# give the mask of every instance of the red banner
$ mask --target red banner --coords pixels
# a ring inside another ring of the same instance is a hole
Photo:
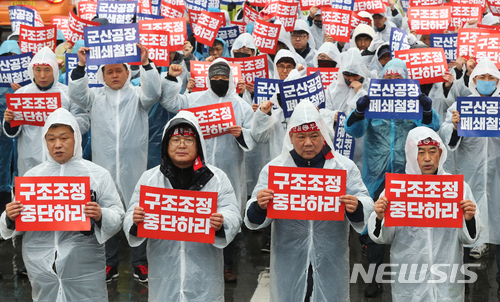
[[[339,201],[340,196],[345,195],[346,189],[346,170],[325,169],[270,166],[269,173],[268,188],[274,191],[274,196],[272,201],[268,203],[267,218],[310,220],[344,220],[345,212],[345,205]]]
[[[208,89],[207,82],[206,82],[208,74],[208,68],[213,63],[204,61],[194,61],[193,59],[190,63],[191,76],[195,81],[195,87],[193,88],[193,92],[204,91]],[[233,79],[236,87],[240,78],[242,78],[241,73],[241,66],[238,64],[229,63],[233,73]]]
[[[183,18],[185,9],[183,6],[177,6],[167,3],[164,1],[162,1],[161,6],[161,16],[163,16],[166,18]]]
[[[61,98],[60,93],[5,93],[6,98],[7,108],[14,112],[14,119],[9,123],[13,127],[21,125],[44,126],[46,119],[52,112],[61,107]]]
[[[477,4],[481,5],[482,9],[484,10],[485,8],[486,0],[451,0],[450,3],[466,5],[473,4]],[[500,4],[500,1],[499,2]]]
[[[169,51],[174,51],[183,50],[184,44],[187,38],[186,22],[186,18],[175,18],[173,19],[145,20],[139,21],[139,31],[145,31],[143,30],[149,31],[153,30],[154,31],[158,30],[167,31],[169,34],[168,40],[169,42]]]
[[[265,7],[267,3],[267,0],[249,0],[249,4],[256,7]]]
[[[331,7],[332,1],[333,0],[300,0],[301,6],[301,10],[305,11],[306,10],[310,10],[311,7],[315,6],[319,8],[327,7]]]
[[[185,6],[185,4],[184,0],[163,0],[167,3],[175,6]],[[162,4],[163,6],[163,3]]]
[[[490,59],[499,69],[500,67],[500,34],[495,34],[482,37],[478,37],[474,49],[474,56],[477,63],[481,61],[486,58]]]
[[[203,136],[205,140],[226,134],[229,134],[228,128],[236,124],[233,106],[231,102],[224,102],[210,105],[184,109],[183,110],[189,111],[195,114],[198,119]]]
[[[96,16],[97,6],[97,2],[91,1],[81,1],[79,2],[78,3],[78,14],[82,19],[90,21]]]
[[[33,27],[22,24],[20,25],[19,46],[22,53],[34,52],[32,53],[35,54],[44,47],[49,47],[54,53],[56,48],[57,40],[57,26],[53,25],[40,27]]]
[[[97,22],[96,22],[85,20],[77,16],[72,12],[74,11],[70,11],[69,21],[69,25],[70,39],[68,39],[68,41],[74,44],[76,41],[84,39],[83,30],[84,27],[91,26],[97,26],[101,25]]]
[[[459,203],[463,200],[463,175],[413,175],[386,173],[385,190],[385,195],[389,202],[387,210],[385,214],[385,227],[397,226],[416,227],[437,227],[460,228],[463,226],[463,211]]]
[[[277,42],[278,42],[281,25],[278,25],[258,19],[255,23],[253,32],[253,36],[255,44],[258,48],[261,53],[274,54],[276,53]]]
[[[370,13],[371,14],[385,13],[386,11],[386,7],[383,1],[381,0],[356,0],[354,3],[354,12],[365,11]]]
[[[83,212],[86,203],[91,201],[90,194],[90,177],[50,176],[52,177],[15,177],[15,184],[16,200],[23,204],[23,210],[20,215],[16,218],[16,231],[89,231],[91,227],[90,220]]]
[[[367,18],[364,18],[358,15],[358,13],[354,12],[352,12],[351,21],[351,31],[355,29],[358,25],[363,24],[370,25],[371,27],[371,20]]]
[[[321,75],[322,82],[325,90],[326,90],[329,85],[334,82],[337,81],[339,68],[316,68],[308,67],[307,70],[307,75],[310,75],[314,73],[319,70]]]
[[[67,16],[51,16],[51,23],[52,25],[56,25],[58,29],[62,31],[64,36],[66,40],[69,40],[71,37],[71,33],[69,29],[69,17]]]
[[[492,33],[500,33],[500,26],[496,26],[480,24],[477,24],[477,28],[480,29],[485,29]]]
[[[245,33],[247,33],[246,23],[243,22],[231,21],[231,25],[236,25],[240,28],[239,29],[240,34]]]
[[[439,6],[443,5],[444,1],[445,0],[409,0],[409,5],[410,7],[429,6]]]
[[[196,26],[194,29],[194,36],[198,42],[208,46],[212,46],[214,42],[217,35],[219,29],[223,23],[224,19],[219,16],[215,13],[211,13],[204,10],[197,21]]]
[[[194,29],[196,26],[196,24],[202,12],[197,10],[187,9],[188,11],[188,15],[190,22],[192,28]]]
[[[146,14],[152,15],[152,12],[150,0],[138,0],[137,11],[137,13]]]
[[[247,24],[254,22],[258,19],[259,19],[259,14],[257,11],[250,7],[245,5],[243,10],[243,21],[246,25]]]
[[[242,58],[225,58],[229,63],[238,64],[241,66],[241,71],[242,77],[246,83],[254,83],[256,78],[269,78],[269,73],[267,55],[263,54],[262,55],[250,57]]]
[[[218,192],[210,192],[168,189],[142,185],[140,191],[140,205],[144,210],[145,214],[144,221],[138,224],[138,237],[169,240],[198,242],[214,244],[215,239],[215,231],[210,225],[210,216],[217,211],[217,204]]]
[[[323,30],[326,35],[331,35],[335,41],[349,42],[350,39],[352,11],[330,8],[324,8],[321,10],[321,14],[323,25]]]
[[[439,6],[426,6],[422,7],[409,7],[407,13],[409,25],[411,30],[415,30],[419,34],[441,33],[445,30],[449,30],[448,29],[451,23],[451,7]]]
[[[395,51],[395,57],[405,61],[410,79],[418,80],[422,86],[422,84],[436,83],[445,81],[443,75],[448,71],[448,67],[446,57],[443,48],[422,48],[420,49],[415,49]]]
[[[156,66],[169,66],[169,59],[168,40],[169,34],[167,31],[151,30],[139,30],[140,39],[140,43],[148,49],[149,57],[150,60],[153,61]]]
[[[288,3],[284,1],[279,1],[278,4],[278,8],[276,20],[280,20],[280,21],[284,26],[286,31],[289,32],[293,31],[296,19],[297,19],[298,3]]]
[[[496,33],[485,29],[469,28],[465,28],[467,29],[462,29],[458,30],[457,43],[457,57],[462,56],[468,60],[470,56],[474,55],[474,48],[477,41],[478,37],[490,35],[490,33]]]
[[[500,0],[487,0],[488,6],[490,10],[493,15],[499,17],[500,15]]]
[[[449,28],[450,31],[455,31],[455,28],[462,27],[466,24],[467,21],[473,19],[477,20],[477,23],[480,24],[482,20],[482,9],[481,5],[477,4],[471,4],[467,5],[459,4],[449,4],[449,3],[445,5],[451,7],[451,22]]]

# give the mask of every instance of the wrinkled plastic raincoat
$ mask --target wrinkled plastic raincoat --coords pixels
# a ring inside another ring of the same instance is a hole
[[[61,95],[61,107],[66,109],[72,113],[75,117],[82,133],[87,133],[90,124],[88,113],[82,108],[71,101],[68,95],[68,87],[58,82],[59,72],[56,56],[49,47],[45,47],[38,52],[33,58],[29,65],[28,69],[29,75],[33,83],[25,86],[17,90],[16,93],[55,93],[59,92]],[[23,176],[28,170],[38,165],[43,161],[42,154],[42,146],[39,142],[39,138],[42,133],[42,127],[27,125],[22,125],[17,128],[17,132],[13,135],[8,135],[4,128],[4,132],[9,138],[18,137],[18,142],[17,146],[18,150],[18,168],[19,176]],[[52,67],[54,78],[53,86],[47,90],[41,91],[34,82],[33,65],[39,63],[43,63],[48,64]]]
[[[234,81],[229,80],[229,86],[228,91],[224,97],[220,97],[215,94],[210,87],[210,81],[207,75],[207,80],[208,90],[187,95],[179,95],[181,84],[180,82],[174,82],[166,79],[162,79],[162,95],[160,101],[161,105],[170,112],[176,112],[182,109],[191,108],[226,102],[231,102],[234,110],[236,125],[240,124],[244,141],[246,146],[240,144],[234,136],[230,133],[206,140],[206,148],[205,159],[206,163],[213,165],[225,172],[232,184],[239,201],[243,202],[246,198],[246,177],[244,167],[244,151],[252,150],[257,145],[251,135],[250,130],[253,114],[254,112],[250,105],[240,98],[236,92]],[[212,65],[221,62],[228,64],[225,59],[219,58],[214,61]],[[229,79],[233,79],[232,71],[231,69]]]
[[[200,191],[218,192],[217,208],[216,212],[222,214],[224,220],[223,225],[225,237],[216,236],[214,244],[154,239],[148,239],[147,250],[149,269],[148,275],[149,283],[149,301],[220,301],[224,301],[223,254],[222,249],[230,243],[238,232],[242,221],[239,205],[228,177],[223,171],[211,165],[204,165],[212,171],[213,176]],[[168,178],[161,172],[159,165],[145,172],[141,177],[136,187],[125,217],[123,229],[131,246],[138,246],[146,239],[129,234],[133,223],[133,216],[134,208],[139,205],[140,189],[141,185],[173,189]],[[167,124],[165,132],[169,129],[181,123],[188,123],[195,129],[200,139],[202,152],[206,155],[206,147],[198,121],[192,112],[182,111]],[[162,157],[169,156],[165,153]],[[168,144],[168,140],[162,144]],[[162,160],[162,164],[168,160]]]
[[[318,50],[324,42],[326,36],[323,31],[323,28],[321,27],[316,26],[316,23],[315,25],[314,22],[310,25],[310,30],[315,42],[315,48]],[[315,15],[321,15],[321,9],[318,9]]]
[[[92,161],[107,169],[111,174],[116,184],[121,198],[127,206],[136,183],[147,167],[148,133],[148,111],[159,99],[161,91],[159,74],[155,68],[147,71],[141,65],[140,69],[141,87],[134,87],[130,82],[131,72],[124,86],[118,90],[114,90],[105,84],[102,73],[102,66],[98,70],[97,79],[105,86],[97,88],[88,88],[88,75],[74,81],[70,77],[68,86],[71,99],[90,112],[92,131],[91,141],[92,145]]]
[[[308,67],[314,67],[313,63],[313,59],[316,53],[316,47],[314,37],[313,37],[309,26],[306,20],[296,20],[294,28],[294,31],[306,31],[308,34],[309,39],[308,40],[308,46],[310,47],[310,51],[309,52],[304,59],[305,60]]]
[[[464,219],[462,228],[391,227],[385,227],[385,219],[382,220],[382,225],[378,238],[374,233],[377,216],[377,212],[372,212],[368,222],[368,231],[371,239],[379,244],[391,244],[390,257],[391,264],[397,264],[394,277],[395,283],[392,283],[392,301],[397,302],[423,301],[427,302],[464,301],[464,284],[457,280],[465,280],[463,275],[460,271],[463,260],[463,244],[470,244],[476,241],[481,232],[482,226],[476,209],[475,222],[476,233],[474,239],[470,235]],[[406,174],[422,174],[417,161],[418,151],[417,143],[421,140],[430,137],[440,143],[441,155],[438,168],[438,175],[447,175],[443,167],[447,154],[447,150],[437,133],[426,127],[417,127],[409,132],[405,146],[406,156]],[[449,282],[450,278],[443,283],[429,283],[428,280],[437,280],[442,277],[435,272],[431,273],[432,264],[440,265],[438,270],[443,273],[449,278],[456,277],[455,282]],[[464,181],[464,199],[474,200],[472,193],[468,185]],[[408,264],[405,274],[401,274],[403,264]],[[403,280],[422,280],[422,282],[399,282]],[[452,271],[454,266],[458,267],[457,276]],[[384,191],[380,196],[384,196]]]
[[[314,67],[318,67],[318,56],[323,53],[327,55],[330,59],[334,60],[337,64],[337,67],[339,67],[341,60],[341,55],[336,44],[329,42],[324,42],[319,48],[314,57],[313,62]]]
[[[308,266],[312,264],[314,287],[312,293],[311,301],[349,301],[349,257],[348,242],[350,225],[358,232],[362,232],[366,225],[366,221],[373,210],[373,203],[363,182],[359,171],[351,160],[334,152],[334,157],[325,161],[323,169],[340,169],[347,170],[347,177],[346,194],[355,195],[363,206],[364,222],[352,222],[346,217],[344,221],[311,221],[305,220],[271,219],[267,218],[261,225],[251,223],[245,215],[245,225],[252,230],[265,228],[272,223],[270,273],[271,301],[303,301],[306,293]],[[296,167],[294,162],[289,152],[293,149],[289,134],[291,128],[305,123],[316,122],[326,142],[330,146],[334,145],[329,137],[327,128],[317,109],[308,101],[302,101],[296,107],[288,125],[281,155],[274,159],[263,169],[259,178],[259,182],[247,204],[247,209],[256,199],[257,194],[260,190],[268,188],[268,176],[269,166],[281,166]]]
[[[23,244],[23,258],[31,284],[33,301],[55,301],[59,302],[80,301],[85,302],[108,301],[105,279],[105,258],[104,243],[121,229],[124,216],[124,210],[112,179],[108,171],[93,163],[82,159],[81,134],[76,120],[66,109],[57,109],[48,118],[43,129],[37,139],[43,146],[43,163],[28,171],[24,176],[90,176],[90,189],[96,192],[96,201],[101,207],[102,215],[100,227],[94,222],[94,234],[89,236],[76,231],[42,231],[18,232],[7,228],[5,211],[0,218],[0,232],[2,237],[7,239],[24,233]],[[73,157],[66,164],[58,164],[49,154],[45,139],[45,135],[51,125],[57,123],[71,126],[74,130],[75,144]]]
[[[500,244],[500,204],[498,201],[500,194],[500,189],[499,185],[500,181],[500,138],[492,137],[462,137],[455,146],[449,146],[454,127],[451,121],[453,110],[456,110],[456,102],[448,110],[446,120],[443,124],[440,133],[443,140],[451,152],[455,153],[456,174],[463,174],[466,182],[470,185],[475,199],[482,214],[481,219],[485,228],[478,241],[475,245],[480,245],[484,243]],[[475,67],[469,79],[469,88],[473,96],[480,97],[473,80],[478,75],[489,73],[500,80],[500,73],[493,62],[488,59],[484,59]],[[499,84],[491,97],[499,98],[500,94]]]
[[[345,124],[346,132],[356,138],[364,136],[363,151],[363,180],[367,187],[372,197],[381,184],[385,181],[385,173],[404,173],[405,161],[406,163],[404,148],[408,132],[412,129],[419,126],[426,126],[438,132],[440,126],[440,122],[439,115],[432,108],[432,121],[429,125],[423,124],[422,120],[388,119],[364,119],[356,122],[349,126]],[[396,68],[405,70],[407,79],[407,70],[404,61],[397,59],[392,59],[384,68],[382,75],[389,68]],[[352,110],[349,116],[353,114],[355,110]],[[357,148],[362,146],[355,146]]]

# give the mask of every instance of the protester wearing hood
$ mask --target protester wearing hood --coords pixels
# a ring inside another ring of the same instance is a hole
[[[332,143],[326,125],[316,107],[305,99],[296,106],[288,124],[281,154],[264,167],[259,178],[259,182],[247,204],[245,215],[245,225],[252,230],[265,228],[272,223],[271,259],[270,266],[271,301],[329,301],[349,301],[349,287],[348,230],[350,224],[358,233],[364,229],[366,220],[373,209],[373,203],[354,163],[331,149]],[[346,195],[340,197],[340,201],[346,204],[345,221],[321,221],[280,219],[274,220],[267,217],[267,205],[273,197],[273,191],[268,189],[269,166],[302,167],[347,170]]]
[[[58,66],[55,55],[49,47],[43,48],[34,56],[29,65],[28,70],[32,83],[18,89],[15,93],[60,93],[61,97],[61,107],[66,109],[72,113],[78,121],[80,128],[83,133],[87,132],[89,128],[89,115],[84,109],[71,101],[68,95],[67,87],[56,80],[59,75]],[[18,143],[17,147],[18,153],[18,175],[22,176],[29,170],[42,162],[42,146],[38,141],[42,131],[41,127],[26,125],[22,125],[15,127],[11,127],[10,124],[14,117],[13,111],[6,109],[4,113],[4,117],[3,130],[6,135],[11,138],[17,137]]]
[[[463,268],[456,271],[456,276],[453,270],[457,264],[460,268],[463,263],[462,258],[462,244],[472,244],[478,239],[483,227],[481,223],[471,189],[464,180],[463,187],[463,200],[459,203],[463,211],[463,228],[401,227],[386,227],[384,216],[390,200],[384,196],[385,191],[381,193],[380,197],[375,204],[375,212],[371,213],[368,223],[368,228],[371,239],[380,244],[391,244],[390,262],[397,267],[410,263],[411,271],[395,270],[391,289],[393,301],[464,301],[465,295]],[[406,160],[405,174],[440,175],[450,175],[442,168],[447,155],[447,150],[437,133],[426,127],[418,127],[409,131],[405,146]],[[450,277],[443,282],[432,282],[436,277],[430,268],[434,265],[439,265],[441,274]],[[418,276],[418,282],[403,282],[400,280],[417,280],[414,276]]]
[[[242,33],[234,42],[231,51],[231,57],[236,58],[245,58],[252,57],[256,55],[256,47],[252,36],[248,33]],[[248,82],[245,81],[245,91],[243,94],[242,98],[250,104],[254,103],[253,102],[254,96],[254,83]]]
[[[375,52],[373,58],[371,62],[370,67],[371,78],[379,78],[383,77],[381,73],[384,67],[391,59],[391,55],[389,43],[385,42],[379,46],[378,47]]]
[[[273,63],[273,70],[274,70],[273,74],[275,79],[285,80],[289,74],[293,70],[297,70],[298,66],[297,62],[293,53],[287,50],[281,50],[277,52],[275,59],[275,63]]]
[[[90,187],[91,201],[85,205],[83,212],[91,221],[91,231],[76,232],[72,231],[35,231],[21,232],[15,230],[15,218],[19,216],[24,207],[18,200],[10,203],[0,217],[0,232],[2,237],[6,239],[23,234],[23,258],[31,284],[33,301],[84,301],[89,302],[108,301],[105,279],[105,260],[104,243],[119,231],[123,221],[124,211],[111,176],[105,169],[91,162],[82,159],[81,134],[77,121],[72,114],[65,109],[59,108],[49,116],[38,138],[43,147],[43,162],[26,172],[25,176],[33,177],[48,176],[86,176],[90,178]]]
[[[327,68],[332,68],[339,67],[336,65],[339,65],[341,60],[341,55],[338,49],[334,43],[328,42],[324,42],[319,48],[313,60],[314,67]]]
[[[92,161],[108,170],[112,175],[123,203],[128,206],[135,185],[147,166],[148,122],[148,111],[159,99],[161,92],[159,85],[159,73],[149,64],[147,48],[139,44],[141,51],[141,66],[140,71],[141,87],[134,87],[130,82],[131,75],[127,64],[109,64],[100,67],[96,77],[105,86],[97,88],[88,88],[88,77],[85,71],[86,60],[85,53],[90,49],[82,47],[78,52],[78,66],[71,72],[69,82],[69,90],[72,100],[90,112],[92,127]],[[107,282],[117,277],[119,236],[115,236],[106,244],[107,264]],[[134,275],[142,282],[147,282],[147,262],[145,250],[145,245],[132,251],[132,264],[135,268]]]
[[[148,239],[148,257],[150,265],[148,301],[163,301],[167,296],[169,300],[178,301],[190,300],[205,301],[224,301],[223,256],[222,249],[232,241],[238,232],[242,221],[239,205],[229,179],[223,171],[205,162],[206,149],[205,142],[197,119],[193,113],[185,111],[181,111],[166,125],[161,148],[161,164],[143,173],[137,184],[126,214],[123,229],[131,246],[137,246],[146,240],[137,236],[137,224],[144,221],[144,209],[139,206],[141,186],[147,186],[195,191],[218,192],[216,213],[211,216],[210,225],[216,232],[214,244],[168,240]]]
[[[500,269],[500,231],[497,226],[500,222],[500,206],[497,201],[500,191],[498,184],[500,177],[500,139],[496,137],[462,137],[458,136],[457,128],[460,121],[460,116],[455,102],[448,108],[446,120],[443,124],[440,134],[448,149],[456,155],[455,163],[457,173],[464,174],[464,180],[470,185],[480,211],[480,217],[485,229],[471,251],[471,257],[478,259],[489,252],[488,243],[497,245],[497,265]],[[500,74],[495,64],[489,59],[482,59],[473,70],[469,78],[468,87],[473,97],[479,97],[488,98],[493,97],[497,98],[500,94],[499,84]],[[496,279],[500,286],[500,273],[497,273]]]
[[[287,50],[292,53],[296,63],[306,67],[307,63],[305,59],[300,55],[296,51],[292,44],[291,39],[290,33],[287,32],[284,27],[278,19],[274,24],[281,24],[282,26],[280,31],[277,45],[275,54],[268,54],[268,66],[273,66],[276,61],[276,54],[281,50]],[[270,78],[276,78],[273,70],[271,70]]]
[[[213,57],[213,59],[215,59],[223,57],[229,57],[229,51],[226,43],[223,39],[217,38],[216,38],[212,46],[208,47],[208,51],[207,53],[204,49],[203,56],[206,60],[209,57]]]
[[[364,24],[359,24],[355,29],[352,35],[351,42],[350,40],[351,48],[358,48],[360,52],[367,50],[370,45],[374,39],[375,37],[375,33],[372,27],[368,25]]]
[[[295,50],[306,62],[308,67],[313,67],[313,59],[316,53],[314,37],[313,39],[309,26],[306,21],[298,19],[296,20],[294,29],[290,35],[292,44]]]
[[[390,42],[390,38],[391,30],[393,27],[397,28],[396,24],[390,20],[397,20],[401,27],[402,23],[402,16],[399,14],[397,9],[393,7],[390,14],[392,17],[388,20],[389,13],[386,12],[384,13],[373,14],[373,28],[377,33],[380,39],[385,42]]]
[[[321,9],[315,6],[313,6],[309,11],[309,15],[307,19],[310,25],[310,30],[315,42],[315,48],[318,50],[320,46],[324,43],[325,39],[325,35],[322,28],[322,22]]]

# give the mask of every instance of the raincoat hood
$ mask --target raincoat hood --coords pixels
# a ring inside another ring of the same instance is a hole
[[[210,66],[207,73],[207,77],[206,80],[207,86],[210,91],[215,97],[219,98],[220,97],[216,95],[211,88],[210,79],[208,75],[209,75],[212,67],[213,66],[217,64],[225,64],[229,66],[229,64],[226,60],[222,58],[217,58],[219,59],[214,60],[212,64]],[[229,85],[228,90],[225,96],[223,97],[227,97],[232,95],[236,93],[236,86],[233,79],[233,72],[231,68],[229,67],[230,70],[229,75]]]
[[[305,31],[307,32],[309,36],[309,41],[308,39],[309,46],[311,49],[315,49],[316,47],[315,42],[313,37],[309,26],[307,22],[307,21],[301,19],[297,19],[295,23],[294,30],[295,31]]]
[[[21,54],[21,50],[19,46],[17,41],[13,40],[7,40],[3,42],[0,47],[0,55],[2,55],[8,53],[13,53],[17,55]]]
[[[61,41],[66,42],[66,40],[63,33],[60,29],[57,29],[57,41]]]
[[[318,68],[318,56],[323,53],[327,55],[330,59],[334,60],[337,64],[337,66],[340,64],[341,60],[341,55],[339,51],[337,46],[333,43],[329,42],[324,42],[317,51],[314,57],[313,62],[314,66]]]
[[[480,96],[480,95],[476,88],[476,85],[473,80],[476,76],[485,74],[489,74],[495,77],[500,80],[500,72],[494,63],[490,59],[487,58],[483,59],[477,64],[469,78],[469,88],[473,96]],[[498,89],[498,82],[497,87],[491,96],[496,96],[500,95],[500,89]]]
[[[105,86],[104,87],[111,89],[105,82],[103,76],[103,74],[102,67],[107,65],[100,65],[96,74],[96,77],[99,83],[101,83]],[[132,75],[132,71],[129,64],[125,63],[122,63],[126,65],[127,69],[129,72],[129,74],[125,84],[124,85],[121,89],[125,88],[130,85],[131,85],[131,82],[130,82]]]
[[[408,73],[406,65],[406,63],[400,59],[395,58],[390,60],[382,70],[380,78],[382,79],[386,72],[387,71],[392,71],[402,75],[404,79],[408,79]]]
[[[370,76],[369,71],[363,61],[361,54],[357,48],[351,48],[341,56],[341,64],[339,68],[339,75],[337,80],[339,85],[347,86],[344,79],[342,75],[343,72],[348,72],[362,76],[366,81]]]
[[[485,25],[493,25],[500,22],[500,18],[496,16],[495,16],[491,13],[487,13],[487,14],[483,16],[482,21],[481,23]]]
[[[234,51],[235,49],[239,49],[243,47],[246,47],[250,49],[253,49],[255,53],[254,53],[256,56],[256,48],[252,35],[248,33],[242,33],[234,42],[231,51],[231,57],[234,57]]]
[[[227,43],[222,39],[218,38],[214,39],[222,43],[223,45],[223,51],[221,57],[229,57],[230,54],[228,48]],[[204,46],[203,51],[203,58],[205,58],[205,59],[210,56],[209,52],[209,48],[207,45],[206,49]]]
[[[298,63],[299,64],[295,58],[294,54],[291,51],[283,49],[277,52],[273,65],[273,74],[275,79],[280,79],[279,74],[277,67],[277,63],[280,59],[285,57],[290,58],[295,62],[295,71],[298,67]]]
[[[439,135],[434,131],[427,127],[422,126],[414,128],[408,134],[405,146],[406,160],[406,174],[422,174],[419,166],[417,161],[418,151],[418,143],[423,140],[430,138],[435,141],[439,143],[439,148],[442,152],[439,160],[438,169],[438,175],[442,175],[447,173],[443,170],[443,165],[446,160],[447,156],[447,150]]]
[[[73,130],[74,137],[75,143],[74,145],[73,156],[68,162],[68,163],[78,159],[82,159],[82,149],[81,145],[82,137],[79,125],[73,115],[67,110],[63,108],[59,108],[49,115],[43,127],[42,132],[42,145],[44,154],[43,158],[48,161],[52,163],[58,164],[50,155],[45,137],[51,125],[56,124],[61,124],[70,126]]]
[[[56,82],[59,76],[59,70],[55,53],[49,48],[48,47],[44,47],[34,56],[29,65],[28,70],[29,75],[33,83],[35,83],[34,78],[33,68],[35,64],[49,64],[52,68],[54,78],[54,82]]]
[[[71,53],[77,53],[78,51],[81,47],[85,47],[84,42],[83,40],[79,40],[77,41],[76,41],[72,49],[71,48]]]
[[[376,35],[374,30],[371,26],[364,24],[359,24],[355,29],[352,35],[351,42],[351,48],[357,48],[356,41],[356,37],[362,34],[364,34],[369,36],[372,38],[372,42],[375,38],[375,34]]]

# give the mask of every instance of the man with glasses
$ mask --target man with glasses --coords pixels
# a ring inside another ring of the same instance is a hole
[[[302,20],[297,20],[293,31],[291,34],[291,38],[292,44],[295,50],[301,57],[305,59],[308,67],[314,67],[313,61],[316,54],[315,44],[314,39],[310,39],[311,35],[310,29],[306,21]]]

